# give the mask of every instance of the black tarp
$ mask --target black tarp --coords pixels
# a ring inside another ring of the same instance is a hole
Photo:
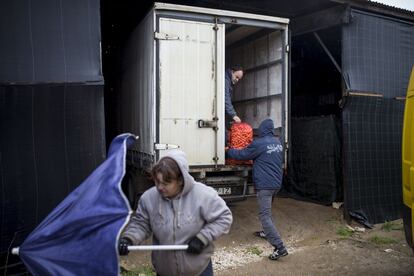
[[[99,0],[74,0],[66,1],[44,0],[33,1],[21,0],[0,1],[0,83],[13,83],[20,82],[24,83],[61,82],[103,82],[100,58],[100,27]]]
[[[103,95],[103,87],[91,85],[63,85],[7,86],[0,86],[0,205],[1,209],[0,224],[0,253],[6,252],[14,236],[13,246],[19,245],[30,231],[73,189],[95,168],[105,159],[105,149]]]
[[[365,216],[370,223],[377,223],[382,222],[400,217],[401,195],[401,138],[404,102],[393,99],[399,96],[405,96],[412,65],[414,64],[414,23],[363,11],[351,10],[351,23],[344,26],[342,34],[343,45],[342,52],[342,67],[344,76],[348,83],[350,91],[381,94],[383,98],[368,97],[360,96],[346,98],[346,103],[342,116],[344,153],[343,158],[344,165],[343,170],[345,197],[345,209],[348,214],[353,212]]]
[[[100,0],[83,0],[65,1],[43,0],[35,1],[15,0],[13,1],[0,1],[0,208],[0,271],[5,264],[5,257],[9,246],[19,245],[31,230],[72,190],[105,158],[105,130],[104,121],[103,78],[101,71],[100,26]],[[8,264],[16,262],[10,255]]]
[[[284,188],[288,195],[297,198],[324,204],[330,204],[335,201],[342,199],[342,184],[340,180],[341,170],[341,150],[339,132],[338,127],[339,123],[335,116],[331,115],[329,116],[298,118],[292,118],[291,123],[291,157],[288,169],[288,181],[284,183]]]
[[[386,17],[360,11],[352,10],[351,15],[351,23],[343,26],[342,39],[343,43],[342,54],[342,67],[343,73],[352,90],[382,94],[384,97],[391,98],[398,96],[405,96],[412,66],[414,63],[414,23]]]
[[[402,128],[404,105],[404,101],[375,97],[366,97],[356,96],[354,97],[347,97],[342,116],[343,138],[343,172],[345,207],[350,212],[359,212],[365,214],[370,223],[377,223],[396,219],[401,217],[400,211],[402,202],[401,155]]]

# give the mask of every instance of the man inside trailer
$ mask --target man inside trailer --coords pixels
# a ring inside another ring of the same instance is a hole
[[[229,139],[228,130],[232,122],[239,123],[242,121],[238,116],[233,106],[232,101],[234,86],[243,78],[244,72],[243,68],[240,66],[234,66],[227,69],[225,73],[225,108],[226,140],[226,145]]]

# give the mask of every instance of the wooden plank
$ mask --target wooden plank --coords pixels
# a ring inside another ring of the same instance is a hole
[[[346,94],[348,96],[360,96],[377,97],[383,97],[383,94],[370,92],[356,91],[347,91]]]

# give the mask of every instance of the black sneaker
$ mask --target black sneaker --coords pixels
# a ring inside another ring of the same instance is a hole
[[[263,230],[262,231],[258,231],[254,232],[254,234],[256,237],[260,237],[261,238],[266,239],[266,235]]]
[[[272,260],[277,260],[281,257],[287,256],[288,254],[288,252],[286,248],[284,247],[281,249],[279,249],[275,248],[272,254],[269,255],[269,259]]]

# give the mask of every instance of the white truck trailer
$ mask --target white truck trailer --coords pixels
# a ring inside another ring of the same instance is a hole
[[[225,112],[224,108],[225,90],[225,69],[237,64],[245,68],[245,77],[234,87],[233,104],[239,117],[256,129],[264,118],[274,119],[276,131],[285,147],[285,158],[288,147],[289,96],[288,82],[289,38],[288,34],[288,19],[276,17],[197,7],[160,3],[156,3],[132,33],[124,52],[122,68],[120,119],[122,131],[134,133],[140,137],[134,148],[129,151],[128,159],[130,166],[128,181],[129,193],[131,197],[147,188],[149,184],[146,177],[142,177],[156,161],[162,157],[166,149],[179,148],[186,152],[190,167],[190,172],[200,181],[212,186],[226,199],[243,198],[255,192],[249,184],[250,166],[230,166],[225,164]]]

